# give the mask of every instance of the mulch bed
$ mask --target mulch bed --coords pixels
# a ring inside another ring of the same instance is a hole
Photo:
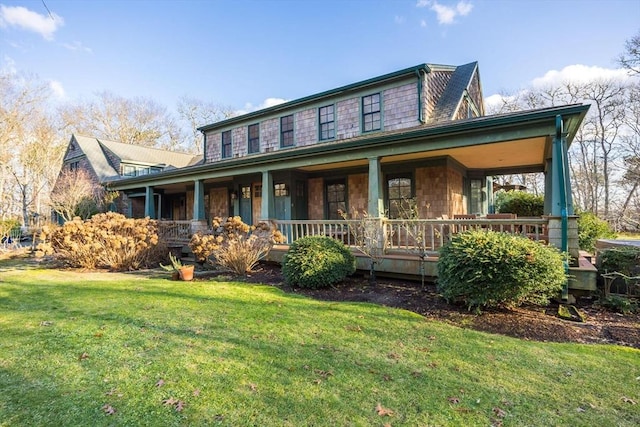
[[[562,319],[557,316],[558,304],[553,302],[548,307],[526,306],[510,310],[504,309],[486,309],[479,315],[469,311],[463,306],[449,304],[437,294],[435,284],[429,283],[423,288],[420,282],[416,281],[379,277],[375,284],[370,284],[367,278],[361,275],[356,275],[333,287],[317,290],[293,288],[285,284],[278,265],[261,263],[251,275],[246,278],[247,282],[270,284],[287,292],[305,295],[320,300],[366,302],[409,310],[431,319],[443,321],[462,327],[524,339],[549,342],[609,343],[640,348],[640,313],[624,315],[606,310],[598,306],[593,298],[579,298],[575,305],[586,317],[586,321],[582,323]]]

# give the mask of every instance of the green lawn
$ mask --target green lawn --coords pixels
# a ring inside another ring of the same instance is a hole
[[[216,281],[172,282],[161,272],[152,277],[133,274],[90,273],[24,268],[0,260],[0,426],[173,425],[278,426],[487,426],[491,425],[518,426],[635,426],[640,424],[640,350],[606,345],[581,345],[530,342],[472,331],[425,319],[410,312],[367,304],[322,302],[287,294],[271,287]]]

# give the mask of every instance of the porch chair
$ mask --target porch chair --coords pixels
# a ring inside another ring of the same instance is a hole
[[[492,214],[487,214],[485,218],[489,220],[494,219],[516,219],[518,214],[512,213],[494,213]],[[507,225],[492,225],[491,228],[492,231],[499,231],[512,233],[516,233],[516,228],[512,223]]]
[[[477,219],[477,215],[475,214],[454,214],[453,217],[454,220],[473,220]],[[456,224],[455,224],[453,228],[456,233],[458,233],[472,229],[475,226],[471,225],[468,225],[460,223]]]

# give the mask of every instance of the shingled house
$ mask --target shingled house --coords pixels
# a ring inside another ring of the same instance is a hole
[[[542,171],[545,175],[545,211],[550,217],[543,219],[551,244],[564,244],[577,256],[577,233],[570,217],[573,212],[566,152],[588,109],[588,105],[569,105],[485,117],[482,89],[478,64],[474,62],[459,66],[422,64],[200,127],[204,135],[203,160],[200,164],[163,170],[150,175],[122,176],[110,180],[110,186],[130,198],[144,200],[144,213],[131,208],[128,213],[175,221],[186,220],[192,230],[205,227],[214,216],[238,215],[249,224],[265,219],[278,221],[290,241],[315,224],[331,224],[341,220],[338,212],[368,211],[369,216],[395,220],[404,200],[415,199],[421,220],[442,221],[448,226],[460,214],[486,215],[492,211],[492,179],[495,175]],[[435,241],[431,249],[438,249]]]

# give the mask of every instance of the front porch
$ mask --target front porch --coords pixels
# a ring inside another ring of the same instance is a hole
[[[559,247],[562,241],[562,219],[558,217],[495,219],[481,217],[473,219],[415,219],[409,220],[380,218],[368,220],[379,222],[384,250],[383,262],[376,265],[376,272],[383,274],[418,279],[423,276],[432,281],[437,279],[438,250],[457,233],[472,229],[497,231],[520,235],[544,244],[549,244]],[[327,236],[340,240],[352,249],[356,257],[358,270],[369,271],[369,259],[357,248],[361,244],[353,231],[361,225],[363,220],[274,220],[273,223],[286,239],[284,243],[274,247],[266,260],[280,263],[290,244],[300,238],[308,236]],[[577,217],[571,216],[568,222],[568,251],[571,256],[569,290],[595,291],[597,271],[578,250]],[[193,232],[206,229],[205,224],[188,221],[159,221],[160,235],[169,245],[186,247]],[[199,229],[192,229],[195,224]]]

